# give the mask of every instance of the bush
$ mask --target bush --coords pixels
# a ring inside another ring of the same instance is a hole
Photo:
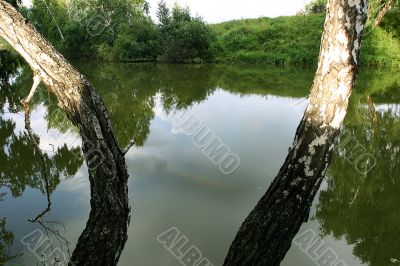
[[[158,16],[160,23],[159,28],[161,40],[161,53],[159,57],[160,61],[172,62],[176,63],[181,62],[206,61],[211,59],[211,44],[215,37],[213,32],[204,22],[200,17],[191,17],[189,9],[182,8],[176,5],[172,10],[172,12],[167,8],[164,2],[160,2],[158,12]]]
[[[375,66],[382,66],[391,67],[395,68],[400,67],[400,43],[398,39],[394,38],[393,34],[388,32],[381,28],[377,27],[372,30],[365,38],[363,41],[361,49],[361,63],[366,65]]]
[[[139,17],[128,23],[121,24],[119,28],[119,33],[115,41],[112,51],[114,58],[121,61],[152,61],[156,59],[159,53],[160,48],[159,45],[159,38],[157,26],[149,18],[143,17]]]
[[[317,60],[324,19],[324,15],[309,15],[307,16],[281,17],[273,19],[267,18],[263,18],[251,20],[238,20],[215,25],[213,27],[218,34],[212,50],[217,61],[222,62],[264,63],[270,64],[281,65],[295,64],[298,65],[310,65],[315,64]]]

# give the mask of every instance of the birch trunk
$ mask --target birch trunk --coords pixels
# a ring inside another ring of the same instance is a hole
[[[124,155],[117,144],[107,110],[103,102],[89,81],[81,74],[48,42],[40,35],[32,25],[9,4],[4,1],[0,0],[0,34],[27,62],[35,73],[35,78],[39,78],[57,97],[59,107],[65,111],[71,121],[79,128],[83,141],[83,150],[88,164],[91,189],[91,211],[87,225],[79,240],[69,265],[116,265],[127,238],[127,229],[129,222],[130,209],[129,205],[127,184],[128,176]],[[100,165],[95,165],[100,155],[103,159]]]
[[[308,220],[311,205],[323,179],[330,162],[335,140],[338,135],[347,110],[349,98],[356,79],[359,63],[359,52],[363,31],[367,17],[367,0],[329,0],[321,45],[318,67],[310,95],[308,107],[297,130],[294,141],[284,164],[272,184],[241,226],[230,248],[224,263],[225,266],[252,265],[279,265],[290,247],[292,241],[302,224]]]

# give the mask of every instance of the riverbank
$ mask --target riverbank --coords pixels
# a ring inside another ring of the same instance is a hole
[[[236,20],[213,25],[211,25],[217,36],[215,43],[213,45],[214,61],[219,62],[249,63],[256,64],[291,65],[302,65],[315,66],[317,63],[321,38],[325,16],[324,14],[311,14],[286,17]],[[374,28],[368,27],[364,37],[361,54],[361,64],[367,66],[398,68],[400,67],[400,38],[396,38],[395,34],[383,28],[379,27]],[[400,13],[396,12],[396,17],[400,17]],[[382,24],[387,25],[386,20]],[[391,19],[394,16],[392,12]]]
[[[302,66],[315,67],[317,63],[323,26],[325,18],[325,14],[311,14],[273,18],[246,19],[230,21],[206,26],[213,36],[209,41],[208,50],[204,50],[205,45],[202,53],[189,52],[184,56],[180,54],[171,58],[191,58],[180,61],[171,61],[175,63],[187,63],[191,64],[208,63],[260,64],[279,66]],[[361,57],[361,66],[400,69],[400,34],[396,26],[396,21],[400,21],[400,11],[393,11],[387,14],[380,27],[367,27],[362,46]],[[107,61],[139,63],[146,62],[171,62],[168,58],[161,56],[155,56],[153,52],[149,51],[153,56],[147,57],[140,54],[134,55],[131,41],[128,46],[119,47],[121,42],[118,38],[114,44],[99,44],[95,54],[78,52],[84,48],[76,48],[72,52],[64,47],[59,49],[68,59],[74,59],[86,58]],[[0,39],[0,49],[8,46],[2,44]],[[179,48],[173,53],[182,53]],[[204,59],[200,54],[206,55]]]

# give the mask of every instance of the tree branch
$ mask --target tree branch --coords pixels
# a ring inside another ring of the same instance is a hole
[[[0,0],[0,35],[23,57],[35,73],[35,79],[30,95],[34,95],[40,76],[41,80],[57,98],[59,107],[63,109],[74,125],[78,127],[83,140],[82,148],[85,155],[89,171],[89,179],[91,187],[91,210],[86,227],[79,239],[71,259],[70,265],[116,265],[127,239],[127,230],[130,219],[130,210],[127,185],[128,177],[126,162],[123,154],[117,143],[107,109],[102,100],[90,82],[78,71],[47,41],[37,31],[19,12],[4,0]],[[100,152],[103,160],[99,163],[95,160]]]

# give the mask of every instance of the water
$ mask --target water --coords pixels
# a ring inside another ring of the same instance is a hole
[[[125,147],[133,137],[137,143],[126,156],[130,176],[129,191],[132,214],[128,240],[118,265],[126,266],[179,265],[179,260],[157,240],[158,236],[172,227],[188,238],[188,247],[194,244],[213,265],[221,265],[238,228],[271,183],[283,162],[305,108],[314,70],[291,68],[282,69],[257,66],[215,66],[155,65],[149,64],[135,65],[74,62],[75,66],[92,81],[107,105],[120,146]],[[344,129],[326,178],[314,202],[309,222],[301,228],[299,235],[306,232],[316,235],[314,239],[322,247],[315,252],[320,255],[330,249],[348,265],[398,265],[400,260],[400,210],[397,205],[400,192],[399,171],[400,134],[399,107],[400,75],[386,71],[364,70],[352,97]],[[25,71],[16,80],[11,88],[2,86],[0,98],[0,146],[0,200],[0,249],[0,261],[14,257],[6,265],[36,265],[38,260],[25,244],[24,237],[37,229],[45,232],[41,225],[27,221],[37,216],[47,205],[40,167],[33,148],[24,133],[24,118],[17,100],[28,94],[30,83],[29,71]],[[90,208],[90,190],[86,164],[79,150],[80,140],[79,134],[57,108],[54,99],[43,86],[33,100],[32,127],[40,139],[40,146],[48,155],[48,163],[51,169],[51,210],[45,217],[48,226],[59,234],[59,239],[50,233],[53,245],[68,254],[65,240],[69,242],[69,250],[73,250],[79,236],[85,227]],[[197,118],[240,158],[240,167],[231,175],[225,175],[182,130],[176,118],[184,112]],[[313,253],[293,244],[282,265],[313,265]],[[369,158],[368,165],[377,164],[368,172],[359,171],[365,158]],[[369,94],[376,109],[375,116],[367,100]]]

